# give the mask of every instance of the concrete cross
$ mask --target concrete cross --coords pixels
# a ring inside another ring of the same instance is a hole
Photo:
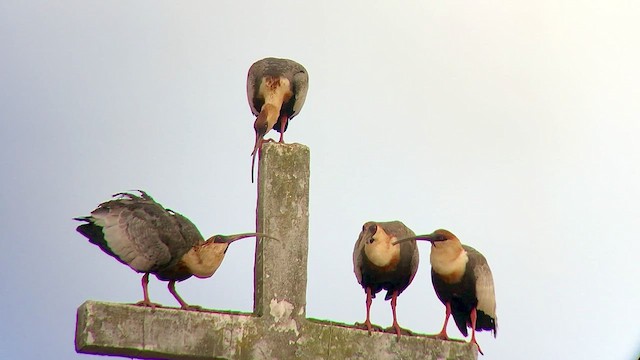
[[[475,347],[462,342],[438,340],[424,336],[403,336],[398,343],[395,334],[375,332],[370,337],[366,331],[339,323],[309,319],[305,317],[307,267],[309,183],[309,149],[304,145],[264,143],[259,169],[257,217],[257,230],[277,237],[283,241],[260,241],[255,249],[254,313],[215,310],[207,311],[189,311],[161,308],[154,310],[132,305],[87,301],[77,309],[76,350],[83,353],[141,358],[166,359],[457,359],[478,359]]]

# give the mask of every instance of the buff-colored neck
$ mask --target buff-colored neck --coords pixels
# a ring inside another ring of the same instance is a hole
[[[468,257],[460,242],[457,238],[451,238],[444,241],[434,242],[431,247],[430,260],[431,265],[434,271],[438,274],[445,276],[456,274],[461,277],[464,274],[468,260]]]
[[[280,107],[269,103],[265,103],[262,108],[259,116],[264,118],[267,124],[267,133],[275,125],[278,119],[280,111]]]
[[[283,103],[287,101],[291,97],[290,83],[288,79],[284,77],[267,77],[261,83],[259,91],[264,98],[264,104],[260,112],[266,112],[267,123],[269,124],[269,128],[272,128],[277,121]]]
[[[193,275],[199,278],[209,278],[216,272],[224,258],[226,248],[227,248],[229,244],[208,242],[192,248],[183,256],[182,260],[189,269]]]

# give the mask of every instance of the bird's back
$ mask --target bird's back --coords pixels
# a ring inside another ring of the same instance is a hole
[[[304,103],[308,87],[308,75],[306,69],[300,64],[292,60],[275,58],[265,58],[254,63],[249,70],[247,80],[247,97],[253,114],[258,116],[264,103],[264,99],[259,93],[261,83],[265,77],[284,77],[288,79],[292,88],[293,96],[282,108],[280,113],[285,112],[289,118],[293,118],[298,114]],[[280,126],[275,126],[277,131]]]
[[[194,245],[204,240],[193,224],[181,215],[167,210],[143,192],[143,196],[138,196],[131,194],[121,194],[122,198],[111,200],[101,204],[87,217],[75,219],[86,223],[77,227],[77,231],[88,238],[90,242],[97,245],[106,253],[139,272],[155,272],[174,264]]]

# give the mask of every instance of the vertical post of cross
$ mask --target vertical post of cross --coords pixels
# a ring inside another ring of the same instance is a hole
[[[257,241],[255,257],[254,298],[254,313],[259,316],[272,313],[287,312],[291,318],[305,319],[307,271],[307,254],[308,248],[310,153],[308,147],[298,144],[284,144],[265,143],[262,148],[262,153],[258,173],[257,231],[266,233],[282,240],[280,241]]]

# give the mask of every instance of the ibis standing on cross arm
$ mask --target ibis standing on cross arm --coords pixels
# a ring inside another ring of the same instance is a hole
[[[114,194],[118,198],[102,203],[88,216],[74,219],[85,223],[77,227],[77,231],[103,250],[107,254],[136,271],[144,274],[142,278],[143,298],[137,305],[153,307],[161,306],[150,301],[147,288],[150,274],[154,274],[159,280],[168,281],[168,288],[170,292],[180,304],[182,309],[195,309],[199,307],[189,305],[177,294],[174,284],[192,277],[207,278],[214,274],[223,260],[229,244],[240,239],[250,237],[272,237],[258,233],[248,233],[225,236],[215,235],[205,241],[201,234],[193,223],[181,214],[165,208],[143,191],[140,196],[129,193]]]
[[[393,327],[399,340],[401,336],[401,329],[397,321],[396,310],[397,298],[411,283],[416,273],[419,262],[419,255],[415,240],[404,242],[399,246],[394,246],[393,242],[398,239],[415,236],[415,233],[399,221],[383,222],[371,222],[364,224],[354,248],[353,257],[354,272],[357,280],[365,290],[366,296],[366,315],[365,326],[371,335],[372,327],[370,320],[370,309],[373,299],[380,290],[387,290],[385,300],[391,299],[391,305],[393,317]]]
[[[440,228],[431,234],[425,235],[411,236],[394,242],[399,245],[417,240],[425,240],[431,242],[430,262],[432,267],[431,274],[433,286],[437,296],[445,306],[446,310],[445,321],[441,332],[436,336],[441,339],[448,340],[447,329],[448,319],[452,314],[459,331],[466,337],[468,333],[467,327],[471,328],[472,334],[470,343],[475,344],[482,355],[483,353],[476,340],[475,331],[490,330],[496,336],[498,326],[496,312],[496,301],[492,274],[487,261],[483,255],[472,247],[461,244],[460,240],[452,233]]]

